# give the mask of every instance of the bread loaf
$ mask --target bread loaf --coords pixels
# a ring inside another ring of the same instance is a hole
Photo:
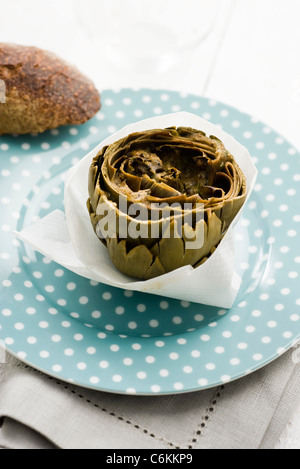
[[[94,116],[100,108],[100,96],[91,80],[85,76],[76,68],[66,63],[52,53],[32,47],[0,43],[0,82],[5,89],[5,102],[0,103],[0,134],[15,134],[40,133],[46,130],[69,124],[73,125],[82,124]]]

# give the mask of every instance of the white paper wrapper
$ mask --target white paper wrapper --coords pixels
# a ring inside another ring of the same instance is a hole
[[[61,211],[56,211],[34,225],[16,234],[20,239],[30,244],[33,249],[40,252],[52,260],[77,274],[92,280],[123,289],[143,292],[193,302],[225,308],[231,308],[240,287],[241,279],[235,271],[234,244],[234,235],[233,231],[241,213],[236,218],[214,254],[201,266],[195,269],[191,266],[187,266],[157,278],[145,281],[136,281],[118,271],[111,261],[107,250],[95,235],[86,206],[86,202],[88,198],[88,173],[93,159],[103,146],[111,144],[126,136],[130,133],[173,126],[186,126],[201,130],[222,140],[226,147],[233,155],[245,175],[247,182],[247,200],[253,190],[257,176],[257,171],[247,150],[232,137],[214,125],[193,114],[181,112],[152,118],[127,126],[102,142],[90,153],[68,172],[65,183],[65,216]]]

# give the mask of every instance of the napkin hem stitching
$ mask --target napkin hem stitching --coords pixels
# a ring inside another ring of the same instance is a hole
[[[188,446],[188,449],[194,449],[195,443],[196,445],[203,436],[204,432],[207,428],[208,424],[210,421],[212,416],[215,412],[217,404],[218,404],[221,397],[226,387],[225,385],[222,385],[217,388],[210,401],[210,405],[207,409],[207,411],[206,415],[202,418],[201,423],[198,424],[198,429],[197,429],[193,432],[194,436],[194,437],[191,442],[193,444]]]
[[[43,377],[48,379],[48,380],[53,382],[59,386],[63,386],[65,390],[67,390],[81,399],[83,399],[89,404],[100,410],[104,413],[106,413],[115,418],[129,425],[132,425],[137,430],[160,442],[165,443],[166,445],[175,449],[182,449],[177,445],[175,443],[169,442],[162,437],[159,437],[150,432],[146,429],[128,419],[125,418],[100,406],[84,396],[73,389],[64,382],[60,381],[55,378],[48,376],[41,372],[29,366],[22,363],[20,363],[15,366],[17,367],[21,367],[27,370],[33,371]]]

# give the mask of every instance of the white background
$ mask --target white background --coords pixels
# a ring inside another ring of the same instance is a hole
[[[74,11],[72,0],[0,0],[0,22],[1,42],[14,42],[41,47],[52,50],[76,65],[94,80],[99,89],[127,87],[144,87],[173,89],[210,97],[229,104],[262,120],[286,137],[295,147],[300,148],[300,0],[219,0],[219,9],[214,28],[208,38],[200,44],[191,56],[183,57],[177,67],[164,74],[156,73],[140,74],[121,71],[112,66],[100,47],[95,46],[79,23]],[[300,410],[295,410],[295,418],[277,445],[281,448],[300,448]],[[193,15],[198,15],[201,27],[201,10],[199,1],[199,11],[194,11]],[[99,17],[99,26],[107,19]],[[90,0],[85,0],[87,8]],[[124,23],[129,18],[124,17]]]

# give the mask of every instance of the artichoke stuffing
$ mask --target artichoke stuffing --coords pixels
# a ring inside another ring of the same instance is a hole
[[[207,135],[199,130],[183,127],[146,131],[132,134],[111,145],[104,147],[93,160],[89,175],[89,199],[87,205],[94,230],[100,240],[104,243],[115,266],[122,272],[132,277],[144,280],[157,277],[187,265],[198,267],[210,257],[218,246],[246,199],[246,179],[233,157],[218,138]]]

